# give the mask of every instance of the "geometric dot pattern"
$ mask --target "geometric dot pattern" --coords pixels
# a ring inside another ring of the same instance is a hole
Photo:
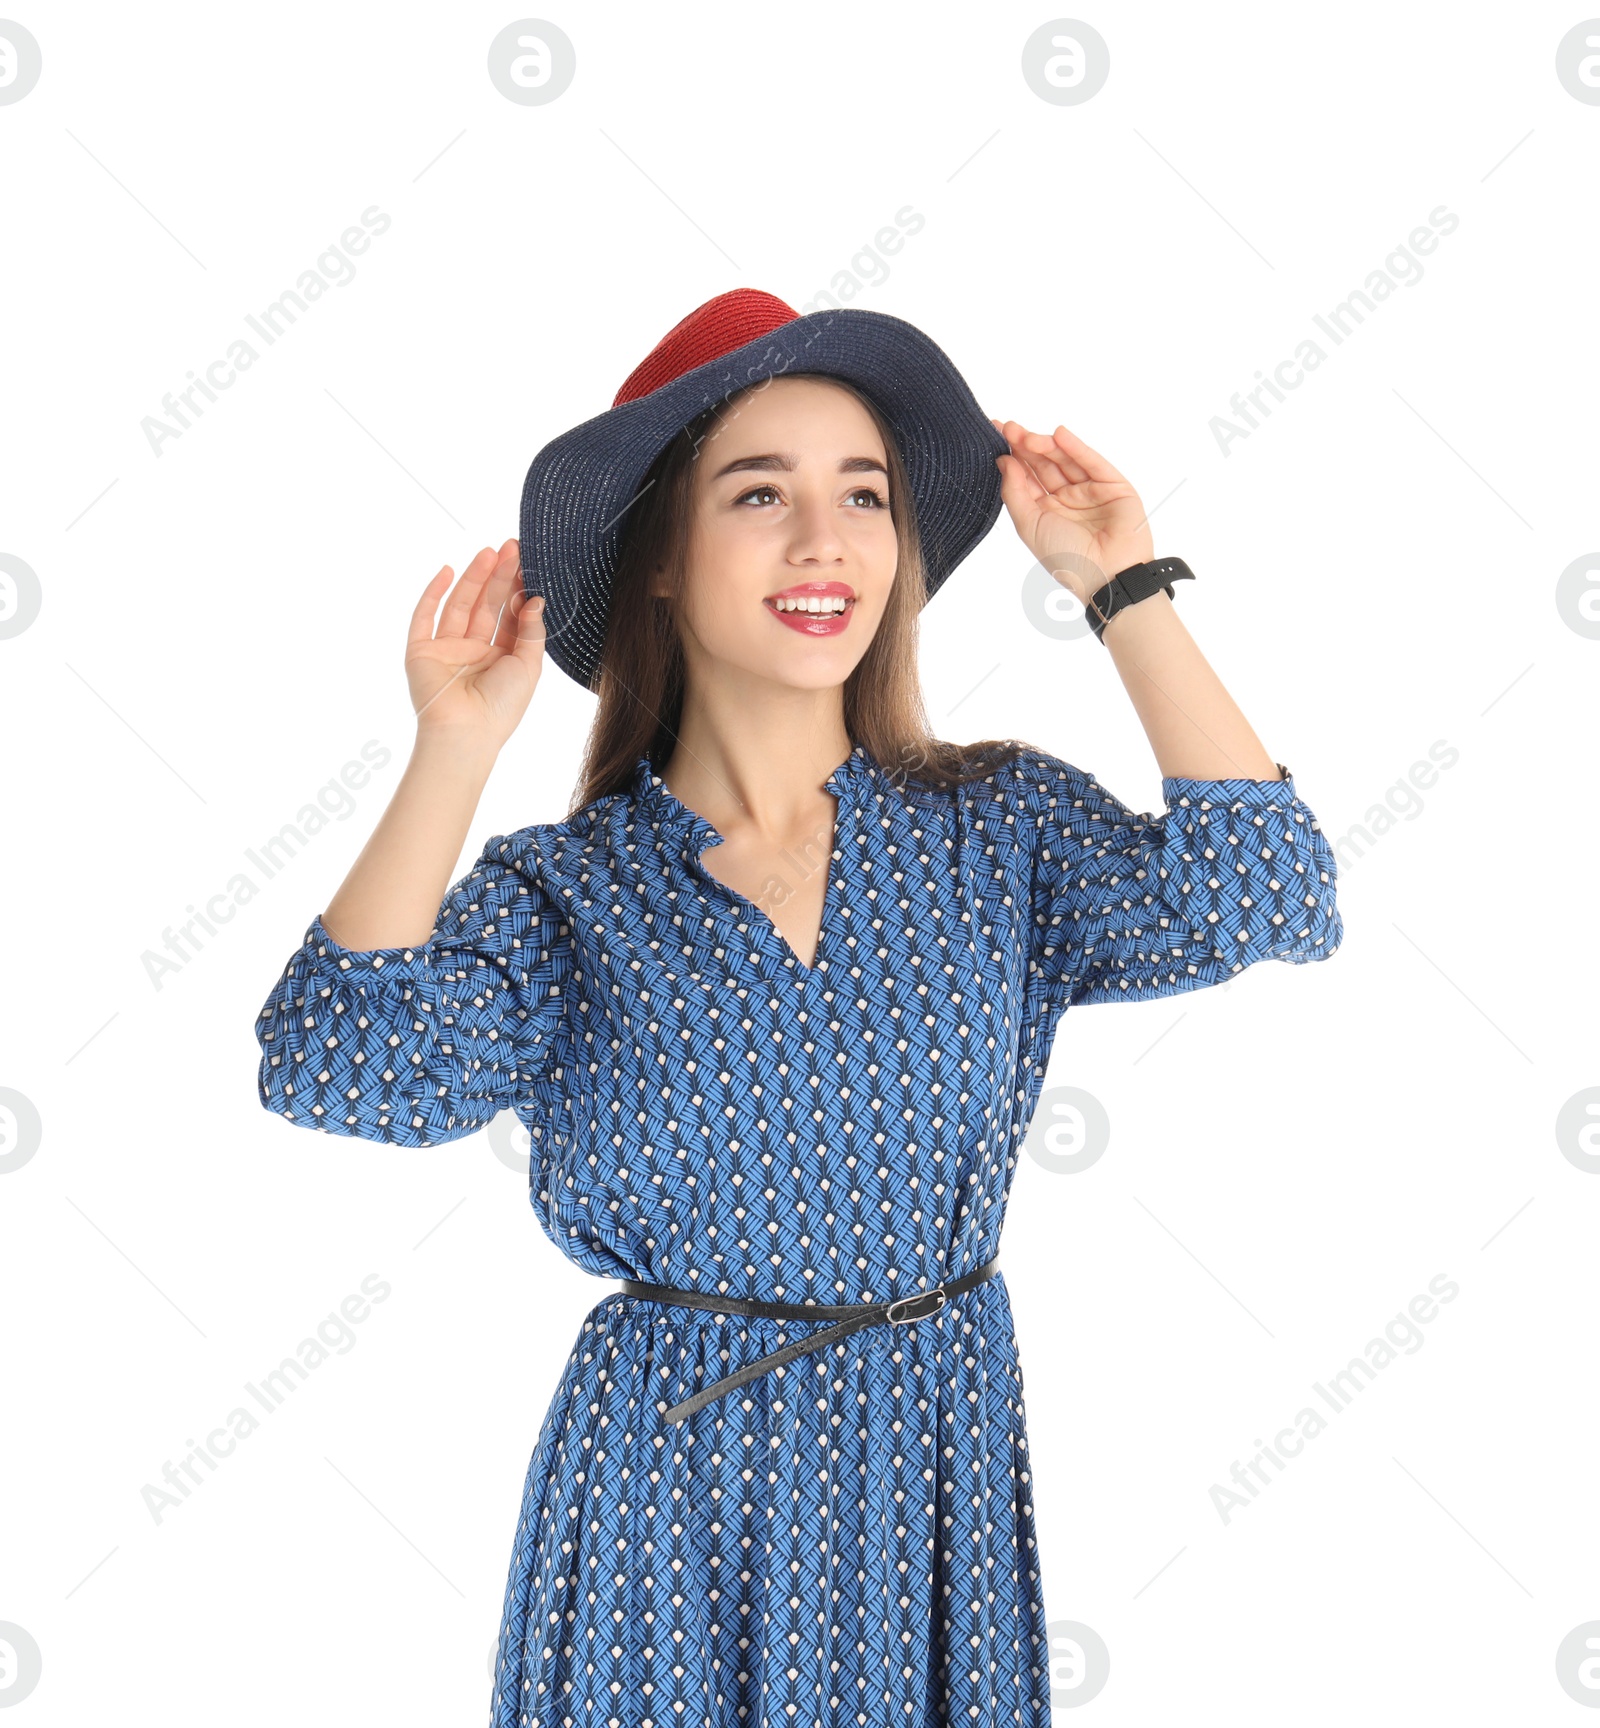
[[[315,918],[257,1017],[262,1105],[301,1127],[414,1147],[459,1140],[511,1109],[530,1133],[530,1198],[541,1227],[560,1251],[590,1272],[788,1304],[888,1301],[957,1277],[998,1253],[1010,1189],[1062,1015],[1069,1006],[1157,998],[1222,982],[1258,961],[1326,959],[1341,940],[1333,854],[1291,781],[1163,779],[1164,813],[1136,815],[1080,769],[1033,747],[961,788],[899,786],[859,745],[825,782],[838,801],[832,851],[793,865],[828,872],[814,964],[804,967],[763,908],[713,877],[700,856],[722,838],[639,757],[631,785],[567,819],[496,836],[442,902],[432,937],[417,947],[348,951]],[[1049,1667],[1021,1369],[1003,1271],[912,1323],[870,1325],[763,1374],[671,1425],[660,1413],[741,1366],[830,1323],[732,1315],[611,1292],[585,1315],[532,1451],[512,1546],[490,1716],[494,1728],[862,1728],[1049,1724]]]

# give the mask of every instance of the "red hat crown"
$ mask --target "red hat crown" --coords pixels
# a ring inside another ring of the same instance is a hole
[[[800,317],[799,313],[776,296],[759,290],[743,288],[725,292],[702,304],[673,327],[629,375],[614,397],[613,408],[647,395],[697,367],[733,351]]]

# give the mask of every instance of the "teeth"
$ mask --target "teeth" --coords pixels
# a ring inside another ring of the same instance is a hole
[[[788,612],[803,612],[831,616],[840,614],[846,610],[849,601],[842,597],[805,596],[801,597],[780,597],[769,602],[778,610]]]

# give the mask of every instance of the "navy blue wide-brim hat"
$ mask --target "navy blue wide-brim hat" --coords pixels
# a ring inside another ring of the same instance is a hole
[[[926,573],[926,602],[993,526],[1003,503],[996,457],[1010,450],[945,352],[914,325],[888,314],[851,307],[804,315],[759,289],[736,289],[706,302],[668,332],[619,389],[610,409],[549,441],[532,460],[522,491],[519,541],[525,593],[545,596],[545,652],[566,674],[588,689],[596,690],[614,577],[633,505],[655,460],[675,434],[699,414],[747,384],[791,372],[833,375],[861,390],[881,410],[894,434],[909,480]]]

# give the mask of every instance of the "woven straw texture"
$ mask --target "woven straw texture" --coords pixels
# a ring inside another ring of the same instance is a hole
[[[525,591],[545,596],[546,653],[565,674],[593,690],[605,633],[610,589],[630,510],[642,494],[649,467],[674,434],[698,414],[750,381],[794,373],[834,375],[860,388],[885,413],[906,466],[931,597],[995,523],[1002,505],[996,457],[1009,449],[947,354],[915,326],[885,313],[851,308],[799,316],[552,439],[534,458],[523,485],[519,536]],[[674,342],[680,325],[618,391],[619,398],[694,354],[705,329],[692,341]],[[761,305],[741,302],[735,316],[711,329],[710,340],[730,339],[762,321]]]
[[[775,296],[759,290],[741,289],[717,296],[696,309],[674,326],[616,392],[613,406],[645,396],[694,369],[754,343],[774,329],[799,317],[796,311]]]

